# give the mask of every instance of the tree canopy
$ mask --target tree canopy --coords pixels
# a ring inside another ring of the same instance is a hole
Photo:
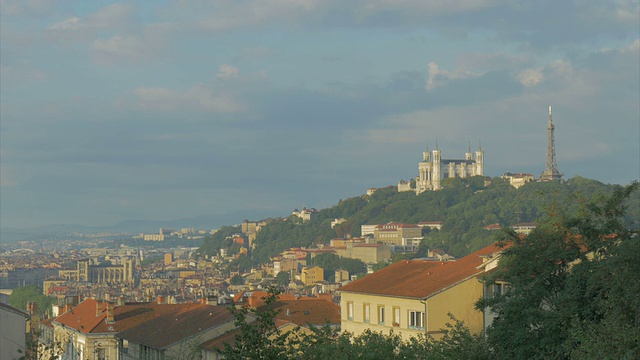
[[[586,204],[574,214],[559,211],[525,238],[507,230],[503,239],[505,245],[511,245],[504,250],[498,269],[486,280],[490,283],[500,281],[506,282],[510,288],[505,292],[479,302],[478,307],[494,312],[496,316],[487,333],[490,347],[494,349],[498,358],[563,359],[575,358],[630,359],[640,357],[640,260],[640,240],[637,229],[630,229],[624,220],[626,200],[638,189],[638,182],[617,190],[606,197],[600,197]]]
[[[9,304],[14,307],[21,310],[26,311],[26,306],[27,302],[34,302],[37,304],[39,314],[44,314],[50,311],[56,299],[45,295],[42,292],[36,285],[18,287],[14,289],[9,297]]]

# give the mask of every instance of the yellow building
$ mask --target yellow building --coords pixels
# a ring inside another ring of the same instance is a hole
[[[172,253],[165,253],[164,258],[164,265],[166,266],[171,265],[171,264],[173,261],[173,257]]]
[[[324,280],[324,269],[316,266],[311,268],[303,268],[301,276],[301,281],[306,285],[304,286],[309,286]]]
[[[406,245],[406,239],[418,239],[422,237],[422,228],[415,224],[406,224],[391,222],[378,225],[374,228],[374,238],[379,242],[390,245]]]
[[[347,242],[345,247],[337,249],[337,255],[342,257],[360,260],[368,264],[374,264],[391,258],[391,251],[390,247],[384,244],[367,244]]]
[[[483,284],[477,279],[485,270],[482,265],[498,256],[501,250],[495,246],[489,246],[456,261],[446,261],[402,260],[372,274],[341,287],[341,329],[359,335],[366,329],[386,333],[392,330],[406,339],[423,332],[438,337],[450,321],[449,313],[466,324],[473,333],[480,333],[483,328],[483,314],[475,309],[475,304],[483,295]]]

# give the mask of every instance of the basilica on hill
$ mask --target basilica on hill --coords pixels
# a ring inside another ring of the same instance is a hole
[[[442,181],[446,178],[464,178],[484,175],[484,152],[480,146],[473,155],[470,145],[465,155],[464,159],[442,159],[441,150],[436,146],[436,150],[429,152],[428,148],[423,154],[423,159],[418,165],[418,176],[415,181],[415,187],[413,187],[411,181],[409,182],[402,180],[398,183],[398,191],[414,191],[418,194],[431,190],[438,190],[442,189]]]

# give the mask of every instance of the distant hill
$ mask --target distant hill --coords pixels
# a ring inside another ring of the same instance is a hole
[[[442,231],[432,231],[425,234],[425,245],[432,248],[440,248],[457,257],[463,256],[483,247],[495,240],[495,233],[483,228],[496,223],[502,226],[510,226],[520,222],[540,221],[545,219],[550,211],[559,213],[576,211],[585,202],[597,196],[607,194],[620,185],[608,185],[597,181],[579,177],[569,179],[566,183],[550,182],[543,183],[531,182],[518,189],[511,187],[508,182],[496,177],[485,189],[482,177],[466,179],[445,179],[445,189],[434,192],[428,191],[417,196],[412,192],[398,193],[395,187],[381,188],[370,196],[366,195],[340,200],[336,206],[320,210],[314,222],[301,223],[292,217],[287,221],[275,221],[262,228],[254,243],[253,261],[263,263],[272,256],[288,248],[296,246],[308,246],[321,243],[327,244],[330,239],[346,235],[359,236],[361,224],[380,224],[392,221],[406,223],[416,223],[424,221],[444,221]],[[224,237],[241,229],[228,226],[205,240],[199,252],[206,255],[214,254],[222,247],[231,246]],[[629,202],[628,220],[629,226],[638,227],[640,219],[640,194],[635,192]],[[338,217],[348,220],[331,230],[330,223]]]
[[[248,217],[258,217],[262,215],[242,212],[233,212],[233,213],[214,215],[204,215],[196,217],[166,221],[152,220],[127,220],[108,226],[88,226],[77,224],[58,224],[26,229],[10,228],[4,227],[0,228],[0,236],[1,242],[6,243],[27,240],[35,240],[46,239],[50,240],[58,238],[62,239],[64,235],[76,232],[81,233],[97,233],[101,232],[137,234],[141,232],[150,233],[157,233],[160,228],[175,228],[216,229],[227,224],[232,224],[239,223],[244,219]]]

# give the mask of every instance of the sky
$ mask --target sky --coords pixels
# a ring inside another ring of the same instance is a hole
[[[571,1],[543,0],[368,0],[220,0],[104,1],[0,0],[0,226],[22,228],[64,223],[103,226],[129,219],[167,220],[242,212],[250,220],[288,215],[297,207],[327,208],[342,199],[362,195],[368,188],[389,186],[416,177],[423,150],[439,147],[445,160],[463,158],[468,146],[485,150],[485,176],[499,176],[508,171],[541,175],[546,161],[548,106],[553,106],[557,164],[566,179],[581,176],[612,184],[627,184],[640,177],[640,7],[636,0]]]

